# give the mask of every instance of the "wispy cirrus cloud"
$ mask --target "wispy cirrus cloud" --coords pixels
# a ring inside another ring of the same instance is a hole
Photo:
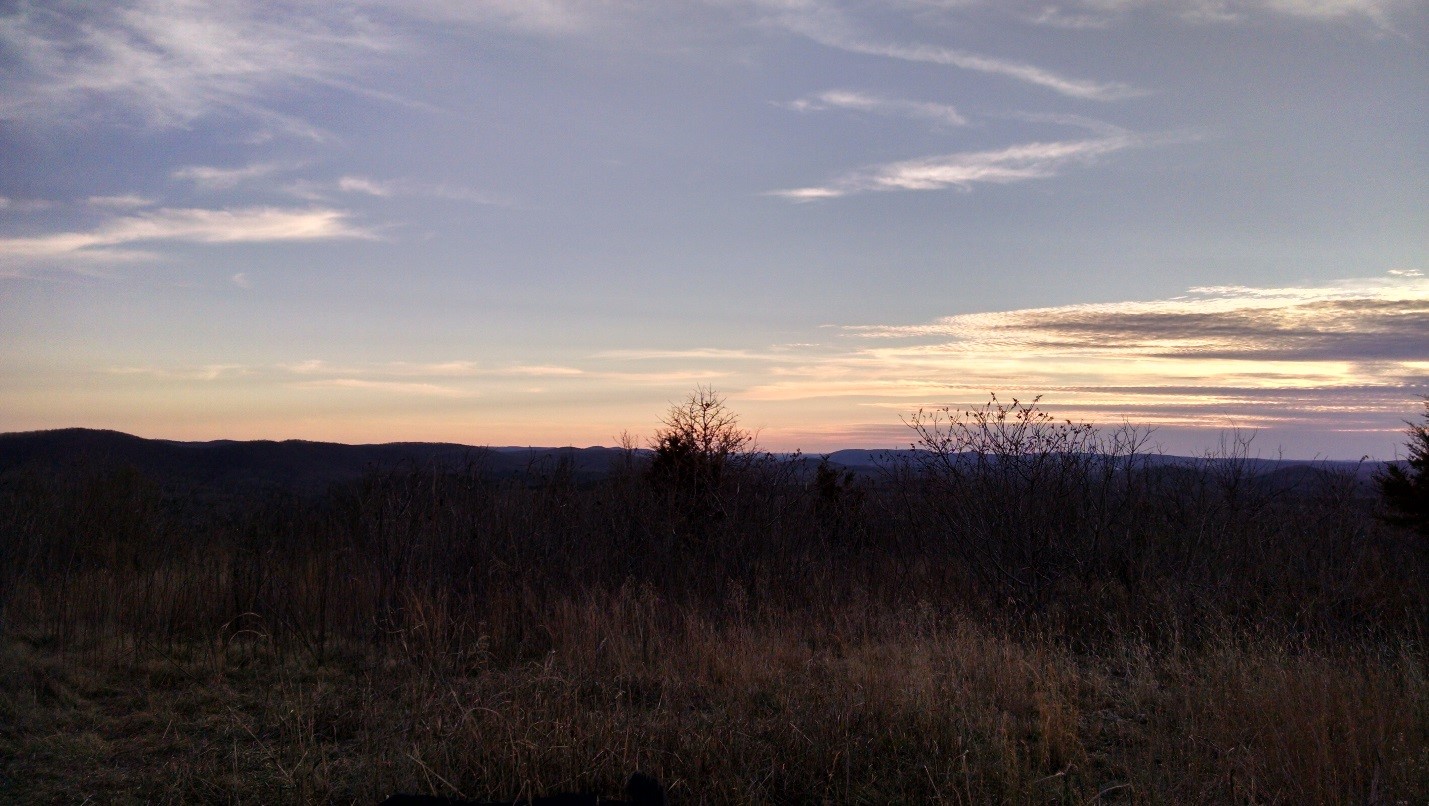
[[[836,110],[856,111],[889,116],[897,116],[923,120],[946,126],[965,126],[969,121],[951,105],[902,99],[892,99],[850,90],[830,90],[796,100],[787,104],[788,108],[801,112],[812,112]]]
[[[952,188],[967,190],[978,184],[1007,184],[1054,177],[1069,165],[1092,162],[1100,157],[1135,146],[1140,141],[1130,133],[1104,137],[1070,141],[1029,143],[996,150],[960,153],[888,163],[858,170],[841,176],[821,185],[772,191],[767,194],[800,202],[834,198],[869,192],[938,190]]]
[[[398,197],[422,197],[502,207],[514,207],[514,203],[507,199],[468,188],[441,183],[430,183],[403,179],[391,180],[380,180],[358,175],[346,175],[337,180],[335,187],[340,192],[381,198]],[[309,183],[293,189],[299,193],[313,193],[320,192],[316,186]]]
[[[547,35],[566,35],[586,32],[602,23],[608,16],[625,8],[629,4],[610,0],[398,0],[366,0],[369,6],[385,6],[407,14],[446,23],[500,27],[523,32]]]
[[[236,167],[226,167],[195,165],[185,166],[172,171],[171,178],[189,181],[202,188],[212,190],[228,189],[250,181],[268,176],[286,167],[277,163],[265,162]]]
[[[22,0],[0,15],[0,45],[11,59],[0,79],[0,119],[68,123],[118,113],[157,127],[183,126],[204,115],[224,112],[257,115],[280,123],[286,117],[265,103],[265,93],[305,83],[339,83],[369,54],[390,49],[390,39],[357,15],[301,2],[246,3],[242,2],[202,3],[189,0],[117,0],[100,4],[75,2],[46,3]]]
[[[154,200],[135,194],[120,194],[118,195],[97,195],[88,197],[84,202],[89,206],[102,209],[121,210],[130,210],[154,206]]]
[[[612,30],[650,15],[647,7],[625,0],[347,0],[337,3],[313,3],[302,0],[221,0],[110,0],[101,4],[73,0],[20,0],[0,5],[0,51],[7,55],[6,69],[0,73],[0,120],[18,120],[33,124],[71,124],[118,118],[161,128],[182,127],[213,114],[241,116],[261,124],[258,141],[279,133],[322,142],[332,135],[282,108],[283,94],[317,85],[405,106],[431,110],[422,101],[385,91],[360,77],[374,59],[413,47],[423,23],[438,23],[450,29],[490,29],[550,36],[572,36]]]
[[[765,23],[807,38],[822,45],[847,52],[921,63],[943,65],[958,69],[1005,77],[1067,96],[1084,100],[1113,101],[1144,95],[1145,91],[1122,82],[1102,81],[1072,77],[1027,62],[982,54],[962,49],[923,44],[912,44],[883,41],[862,31],[844,11],[842,5],[822,0],[755,0],[755,10]]]
[[[1369,17],[1373,19],[1383,19],[1396,12],[1414,5],[1413,0],[1260,0],[1260,3],[1246,3],[1250,5],[1261,5],[1272,11],[1294,15],[1321,18],[1331,18],[1358,15]]]
[[[570,378],[585,375],[586,371],[575,367],[552,365],[518,365],[505,368],[501,374],[523,377],[553,378],[560,377]]]
[[[966,70],[1007,77],[1028,84],[1041,87],[1069,97],[1087,100],[1115,101],[1146,95],[1146,91],[1122,82],[1108,82],[1074,78],[1028,63],[988,56],[958,49],[927,45],[915,45],[851,41],[835,41],[823,43],[852,52],[915,62],[944,65]]]
[[[53,233],[37,236],[0,238],[0,259],[23,262],[40,261],[105,259],[109,260],[153,257],[153,252],[130,247],[167,242],[215,244],[374,238],[374,234],[352,223],[348,213],[339,210],[318,208],[295,209],[270,207],[249,207],[232,209],[165,208],[112,218],[91,230]]]
[[[362,194],[380,197],[387,197],[393,195],[394,189],[390,183],[381,183],[365,177],[355,176],[344,176],[337,183],[338,188],[341,192]]]
[[[460,389],[434,383],[410,382],[341,377],[320,379],[300,382],[294,386],[305,389],[334,390],[348,390],[362,392],[371,392],[409,396],[452,398],[464,398],[476,396],[477,392],[467,389]]]
[[[1034,24],[1074,30],[1098,30],[1110,27],[1113,21],[1110,15],[1106,14],[1074,12],[1052,5],[1048,5],[1034,11],[1030,11],[1024,15],[1024,19]]]
[[[683,360],[715,360],[772,362],[798,360],[798,353],[793,350],[815,345],[790,345],[779,351],[756,351],[744,349],[713,348],[671,349],[609,350],[596,353],[595,358],[622,361]]]
[[[108,369],[109,374],[119,376],[139,376],[157,379],[191,381],[214,381],[252,375],[252,368],[239,364],[208,364],[196,367],[173,367],[129,366],[113,367]]]
[[[1189,22],[1202,23],[1220,23],[1235,22],[1256,15],[1274,15],[1325,21],[1361,18],[1381,27],[1390,26],[1395,16],[1414,5],[1413,0],[1071,0],[1060,2],[1025,3],[1024,17],[1033,22],[1067,28],[1105,28],[1130,12],[1139,11],[1161,12]]]
[[[998,13],[1015,15],[1030,23],[1073,30],[1108,29],[1134,12],[1151,12],[1194,23],[1231,23],[1257,16],[1278,16],[1320,21],[1365,20],[1380,29],[1393,29],[1395,19],[1416,6],[1419,0],[1052,0],[904,0],[878,8],[912,17],[944,18],[950,22],[975,14]],[[1006,78],[1077,99],[1110,102],[1148,95],[1148,90],[1123,81],[1094,79],[1068,75],[1027,61],[936,44],[902,42],[873,34],[856,20],[867,7],[839,0],[748,0],[760,21],[805,37],[825,46],[849,52],[919,63],[935,64]]]
[[[36,199],[17,199],[0,196],[0,211],[14,213],[31,213],[46,210],[53,207],[54,203],[46,200]]]
[[[330,388],[458,395],[474,395],[484,390],[509,389],[511,384],[536,379],[582,383],[614,381],[637,386],[693,383],[729,377],[729,370],[687,367],[632,370],[622,366],[623,358],[604,360],[598,357],[587,366],[520,363],[490,364],[465,360],[422,362],[334,362],[318,359],[276,364],[203,364],[195,366],[115,366],[106,371],[114,376],[135,375],[174,381],[208,381],[237,377],[255,378],[306,388]]]
[[[338,365],[317,359],[289,364],[247,364],[217,363],[196,365],[115,366],[106,371],[111,376],[139,376],[153,381],[174,384],[212,383],[240,379],[251,385],[273,385],[295,389],[340,391],[406,397],[470,398],[480,396],[483,390],[472,384],[471,379],[491,373],[480,369],[472,362],[459,361],[422,364],[402,362],[364,365]]]
[[[322,360],[313,359],[277,367],[284,373],[309,376],[338,375],[347,377],[457,379],[468,378],[517,377],[576,377],[584,374],[585,370],[569,366],[546,364],[485,365],[476,361],[460,360],[429,362],[392,362],[356,365],[352,364],[336,365]]]
[[[633,385],[668,386],[686,386],[690,384],[706,383],[730,377],[734,374],[726,370],[712,369],[676,369],[665,371],[624,372],[616,371],[607,371],[591,374],[602,380]]]

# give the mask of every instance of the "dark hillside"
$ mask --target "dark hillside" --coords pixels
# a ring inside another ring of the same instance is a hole
[[[239,493],[280,490],[306,496],[321,494],[334,485],[355,481],[371,473],[401,469],[474,470],[493,478],[568,472],[579,478],[605,474],[623,452],[613,448],[482,448],[455,444],[410,442],[360,445],[291,440],[185,442],[142,438],[114,431],[77,428],[0,434],[0,476],[20,471],[53,472],[79,467],[103,469],[129,467],[171,491]]]
[[[402,469],[472,470],[489,479],[529,478],[537,481],[558,476],[586,484],[606,476],[627,457],[623,448],[478,447],[448,443],[405,442],[355,445],[299,440],[217,441],[189,442],[144,438],[109,430],[73,428],[0,434],[0,476],[22,469],[49,472],[79,467],[106,468],[131,467],[169,491],[239,493],[279,490],[308,497],[322,494],[334,485],[356,481],[371,473]],[[1243,472],[1279,490],[1293,491],[1319,484],[1327,474],[1349,474],[1365,489],[1381,463],[1333,461],[1315,462],[1251,459],[1241,460]],[[867,479],[877,478],[885,469],[919,459],[921,451],[846,449],[827,454],[830,467]],[[1201,460],[1167,456],[1150,456],[1148,462],[1173,466],[1227,466],[1231,460]],[[802,456],[798,466],[807,474],[819,463],[816,456]],[[648,451],[637,450],[637,458],[648,457]]]

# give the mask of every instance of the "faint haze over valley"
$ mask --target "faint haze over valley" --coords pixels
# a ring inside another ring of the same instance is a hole
[[[0,432],[90,426],[176,440],[294,438],[359,443],[422,441],[498,445],[613,445],[622,432],[648,436],[666,406],[697,385],[716,386],[768,450],[907,447],[904,417],[921,408],[1040,396],[1047,411],[1082,422],[1147,424],[1168,453],[1213,451],[1227,429],[1258,432],[1256,450],[1293,457],[1392,458],[1429,384],[1429,9],[1420,0],[1057,0],[1053,2],[766,0],[692,0],[677,3],[343,0],[332,2],[19,1],[0,8]]]

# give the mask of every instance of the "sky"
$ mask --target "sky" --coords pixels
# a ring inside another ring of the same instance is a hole
[[[1393,458],[1429,390],[1429,3],[1424,0],[672,0],[336,0],[321,3],[278,0],[0,0],[0,432],[81,426],[173,439],[309,439],[348,442],[447,441],[478,445],[606,445],[650,438],[665,411],[701,384],[717,390],[767,450],[907,447],[913,411],[1017,398],[1078,422],[1151,427],[1153,446],[1180,455],[1215,452],[1229,434],[1254,435],[1255,454],[1296,458]]]

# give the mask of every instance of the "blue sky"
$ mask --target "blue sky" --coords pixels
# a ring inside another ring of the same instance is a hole
[[[1264,455],[1390,458],[1429,384],[1429,8],[1422,0],[1065,0],[1061,2],[734,0],[644,3],[597,0],[351,0],[325,3],[156,0],[0,2],[0,431],[87,425],[178,439],[294,437],[343,441],[447,440],[474,444],[612,444],[622,431],[648,436],[664,409],[699,383],[714,386],[770,449],[903,446],[911,436],[899,419],[915,409],[1040,395],[1049,411],[1078,420],[1152,425],[1164,449],[1185,454],[1214,449],[1226,428],[1253,430]]]

